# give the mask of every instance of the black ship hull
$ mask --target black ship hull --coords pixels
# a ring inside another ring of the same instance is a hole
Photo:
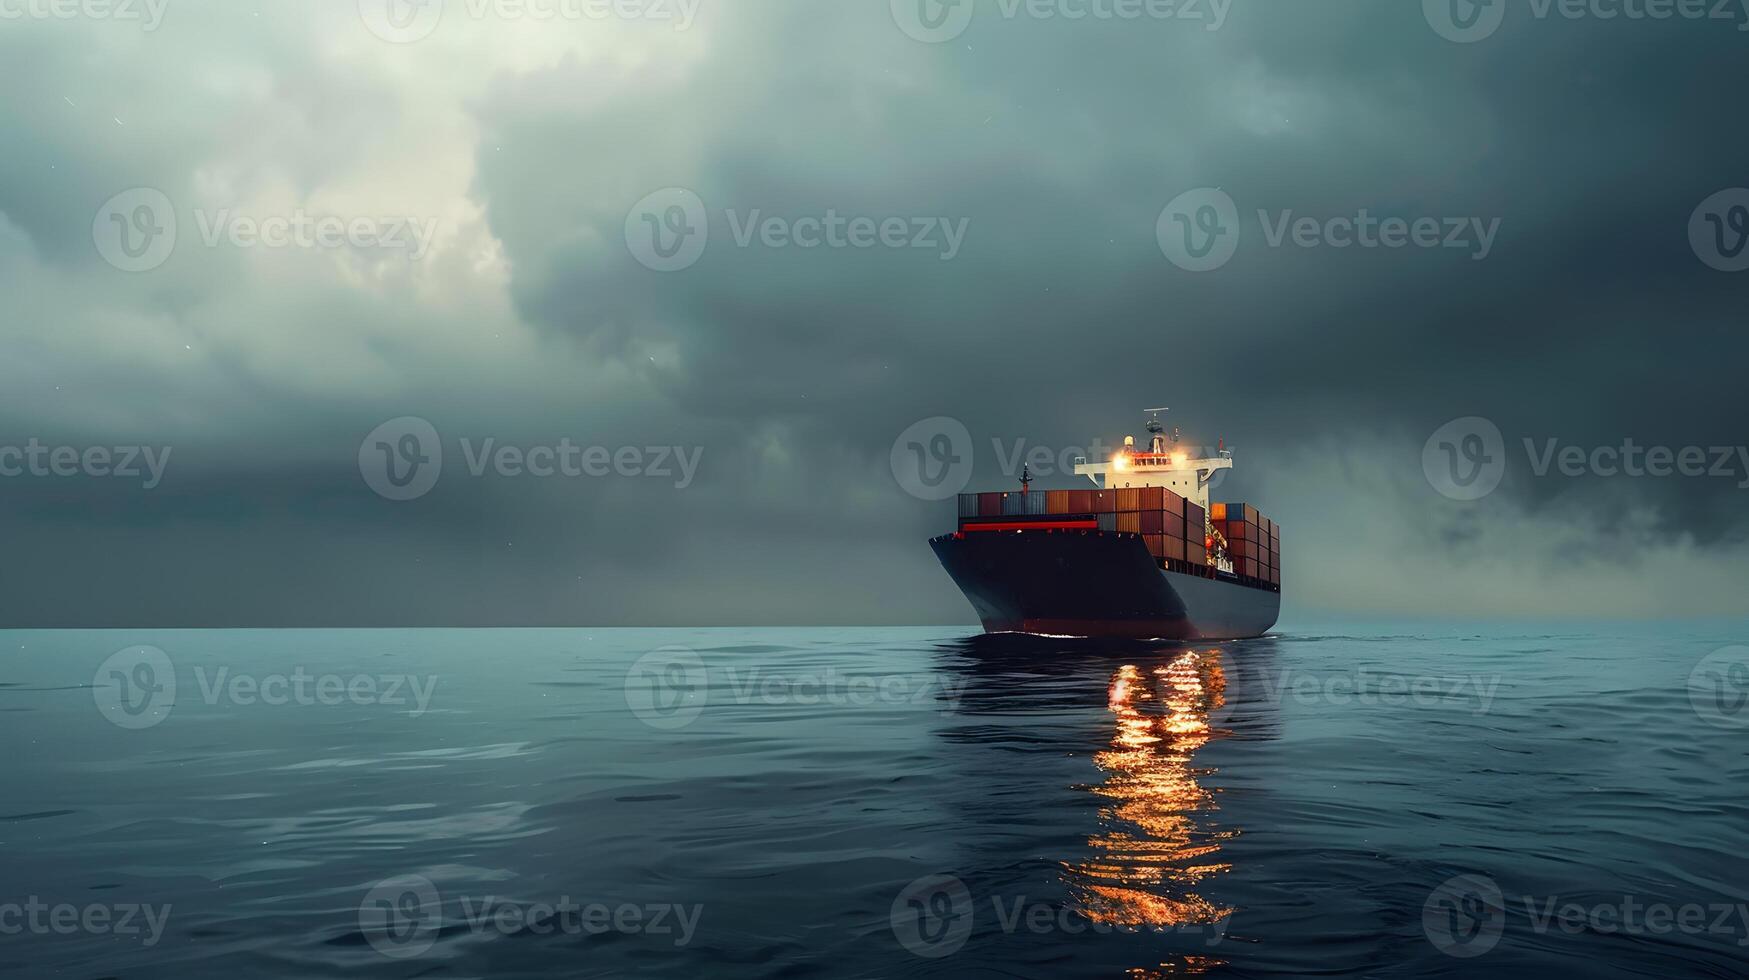
[[[1210,576],[1164,568],[1149,553],[1140,535],[1093,531],[959,532],[930,540],[940,562],[971,603],[987,632],[1199,641],[1249,638],[1264,635],[1278,620],[1281,596],[1276,588],[1223,575]]]

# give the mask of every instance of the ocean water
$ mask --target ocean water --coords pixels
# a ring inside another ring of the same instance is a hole
[[[1749,973],[1749,660],[1741,625],[1634,627],[1328,625],[1289,629],[1256,641],[1191,646],[972,636],[958,629],[77,632],[0,632],[0,974],[57,977],[857,977],[1452,976],[1739,977]]]

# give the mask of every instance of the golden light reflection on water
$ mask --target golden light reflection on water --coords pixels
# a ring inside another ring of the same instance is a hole
[[[1218,807],[1212,794],[1200,785],[1192,755],[1212,737],[1208,714],[1224,703],[1225,681],[1219,651],[1188,651],[1149,671],[1127,664],[1115,673],[1108,689],[1108,707],[1116,727],[1109,748],[1096,754],[1093,761],[1105,778],[1089,790],[1103,799],[1098,813],[1103,832],[1088,841],[1094,855],[1082,863],[1065,865],[1065,879],[1078,911],[1093,921],[1126,928],[1164,930],[1222,923],[1234,910],[1214,904],[1197,893],[1204,880],[1230,869],[1220,858],[1221,847],[1236,832],[1213,827],[1207,815]],[[1206,957],[1184,957],[1174,962],[1130,972],[1135,978],[1201,973],[1220,962]]]

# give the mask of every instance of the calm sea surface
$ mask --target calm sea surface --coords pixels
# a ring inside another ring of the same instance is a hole
[[[1292,628],[1264,640],[1195,647],[973,636],[951,629],[91,632],[0,632],[0,974],[71,977],[836,977],[1462,976],[1739,977],[1749,974],[1749,661],[1746,627],[1347,626]]]

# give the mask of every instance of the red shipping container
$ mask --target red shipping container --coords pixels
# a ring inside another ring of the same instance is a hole
[[[1157,559],[1166,557],[1166,538],[1161,535],[1144,535],[1149,553]]]
[[[1119,513],[1140,511],[1141,490],[1137,488],[1128,487],[1115,490],[1116,498],[1116,508]]]
[[[1184,562],[1187,553],[1186,544],[1183,540],[1169,538],[1163,538],[1167,558]]]
[[[1161,504],[1161,509],[1165,509],[1168,514],[1177,514],[1184,517],[1184,498],[1161,485],[1160,492],[1165,494],[1165,499]]]
[[[1204,540],[1200,538],[1193,538],[1185,542],[1186,550],[1186,560],[1192,564],[1202,566],[1207,566],[1207,553]]]
[[[1226,535],[1230,541],[1240,541],[1251,540],[1255,538],[1257,529],[1251,525],[1242,522],[1229,520]]]
[[[1187,538],[1186,532],[1187,528],[1185,520],[1182,516],[1167,513],[1164,517],[1164,528],[1163,533],[1170,537],[1181,539]]]
[[[978,516],[1001,516],[1002,510],[1002,494],[998,492],[985,492],[978,495],[979,501]]]
[[[1094,491],[1073,490],[1068,492],[1068,509],[1067,513],[1076,514],[1094,513]]]
[[[1099,513],[1117,513],[1117,491],[1113,490],[1093,491],[1092,506],[1092,512]]]
[[[1059,515],[1071,513],[1069,506],[1070,491],[1061,490],[1047,491],[1047,506],[1046,513],[1052,515]]]
[[[1186,501],[1184,509],[1188,527],[1192,529],[1189,537],[1200,537],[1206,529],[1207,513],[1200,505]]]
[[[1158,510],[1148,510],[1140,513],[1142,533],[1148,535],[1162,535],[1167,533],[1166,526],[1167,515]]]
[[[1137,510],[1159,510],[1164,507],[1165,499],[1165,488],[1159,487],[1145,487],[1137,489]]]

